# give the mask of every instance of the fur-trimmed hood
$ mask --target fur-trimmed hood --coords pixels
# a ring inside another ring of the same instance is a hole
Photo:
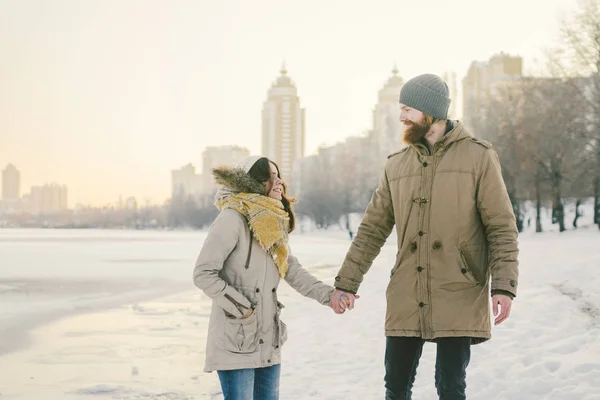
[[[233,192],[237,193],[241,192],[263,194],[265,193],[265,189],[264,185],[248,175],[242,168],[232,167],[218,167],[213,169],[213,175],[217,183],[229,189]]]
[[[216,183],[222,186],[217,192],[215,196],[215,203],[222,197],[235,193],[254,193],[264,195],[265,191],[264,185],[248,175],[243,168],[237,167],[229,167],[223,166],[212,169],[212,172]]]

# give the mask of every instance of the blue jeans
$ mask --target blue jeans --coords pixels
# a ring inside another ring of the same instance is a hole
[[[386,372],[385,376],[386,400],[412,400],[412,388],[415,380],[417,368],[422,352],[424,340],[416,337],[386,337],[385,366]],[[449,337],[437,339],[437,351],[435,371],[435,385],[440,400],[466,400],[466,369],[470,360],[471,337]]]
[[[269,367],[261,368],[218,371],[218,375],[220,380],[222,391],[224,396],[224,400],[279,400],[280,363]]]

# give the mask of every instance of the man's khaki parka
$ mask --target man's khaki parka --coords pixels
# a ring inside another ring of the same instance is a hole
[[[474,338],[473,343],[481,342],[491,337],[490,304],[490,289],[516,295],[518,274],[518,257],[517,230],[513,210],[503,181],[499,159],[489,143],[475,138],[466,131],[462,123],[455,121],[455,126],[430,150],[423,144],[412,145],[389,157],[379,185],[372,198],[356,236],[336,279],[335,288],[355,293],[376,256],[396,225],[398,251],[386,292],[387,306],[385,325],[385,336],[400,336],[419,337],[428,340],[444,337],[468,336]]]

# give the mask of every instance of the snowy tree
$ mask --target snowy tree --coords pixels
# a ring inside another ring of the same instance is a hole
[[[592,181],[594,200],[594,220],[600,229],[600,0],[578,0],[578,7],[573,14],[564,19],[561,32],[561,43],[549,53],[549,58],[551,70],[554,75],[566,78],[587,77],[585,86],[581,84],[581,80],[574,79],[568,80],[577,91],[577,96],[586,101],[586,108],[579,110],[587,116],[589,126],[587,139],[590,149],[588,153],[591,157],[593,162],[590,177]]]

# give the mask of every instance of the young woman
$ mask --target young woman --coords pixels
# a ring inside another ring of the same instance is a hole
[[[325,305],[329,305],[334,288],[319,281],[304,269],[291,253],[288,244],[288,234],[294,230],[295,218],[290,200],[285,196],[285,187],[276,164],[263,157],[253,156],[243,160],[235,167],[213,169],[215,181],[223,186],[217,194],[215,204],[220,211],[209,232],[196,263],[194,274],[194,284],[213,300],[208,331],[205,372],[217,370],[225,400],[270,400],[279,398],[280,351],[288,336],[286,327],[279,317],[283,305],[276,299],[280,279],[284,278],[296,291]]]

